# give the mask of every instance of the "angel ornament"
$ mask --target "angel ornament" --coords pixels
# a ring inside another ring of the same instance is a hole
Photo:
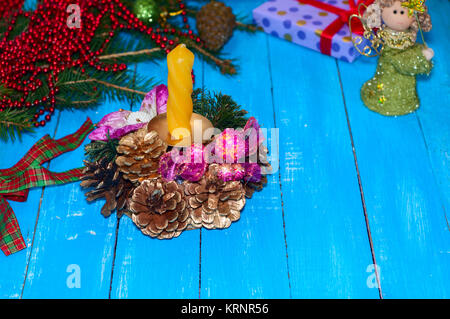
[[[417,33],[422,31],[429,32],[432,27],[431,20],[423,0],[376,0],[373,4],[368,7],[362,18],[363,23],[367,29],[379,28],[374,39],[381,40],[382,50],[375,50],[380,55],[375,76],[365,83],[361,90],[361,96],[364,103],[368,108],[383,115],[392,116],[408,114],[415,111],[419,106],[419,101],[416,90],[416,74],[429,74],[433,65],[431,61],[435,52],[424,44],[416,43]],[[376,42],[372,41],[372,45]]]

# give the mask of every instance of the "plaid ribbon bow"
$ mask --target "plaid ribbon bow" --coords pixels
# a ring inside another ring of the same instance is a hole
[[[0,248],[6,256],[26,248],[17,220],[8,200],[12,200],[22,202],[26,201],[29,188],[63,184],[78,181],[82,174],[82,168],[72,169],[66,172],[56,173],[52,172],[47,169],[42,167],[42,164],[66,152],[71,151],[80,146],[85,138],[94,128],[92,121],[88,118],[85,122],[75,133],[57,140],[52,139],[49,135],[46,135],[36,142],[23,158],[19,162],[9,169],[0,169]]]

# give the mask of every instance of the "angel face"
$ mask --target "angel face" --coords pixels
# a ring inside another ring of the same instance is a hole
[[[385,24],[390,28],[396,31],[406,31],[410,27],[414,20],[414,16],[409,17],[407,8],[401,6],[401,1],[395,1],[391,7],[386,7],[382,9],[382,18]]]

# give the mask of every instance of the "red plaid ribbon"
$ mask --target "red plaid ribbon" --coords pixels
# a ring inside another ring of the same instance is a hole
[[[82,174],[82,168],[72,169],[66,172],[56,173],[52,172],[47,169],[42,167],[42,164],[66,152],[71,151],[80,146],[85,138],[94,127],[92,121],[88,118],[82,126],[75,133],[57,140],[52,139],[49,135],[46,135],[37,142],[18,163],[11,168],[0,170],[0,248],[7,256],[25,248],[26,246],[22,236],[14,213],[7,200],[22,201],[26,201],[29,188],[63,184],[78,181]]]

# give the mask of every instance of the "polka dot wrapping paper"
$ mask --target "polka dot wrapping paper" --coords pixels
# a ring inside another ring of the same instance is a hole
[[[352,62],[360,55],[353,45],[349,26],[345,24],[335,33],[331,40],[328,51],[323,49],[323,42],[321,48],[321,37],[324,30],[339,19],[339,15],[311,5],[300,3],[296,0],[269,0],[253,10],[253,16],[255,23],[263,28],[266,33],[331,56],[347,62]],[[350,10],[349,0],[316,0],[316,2],[321,2],[330,5],[339,9]]]

